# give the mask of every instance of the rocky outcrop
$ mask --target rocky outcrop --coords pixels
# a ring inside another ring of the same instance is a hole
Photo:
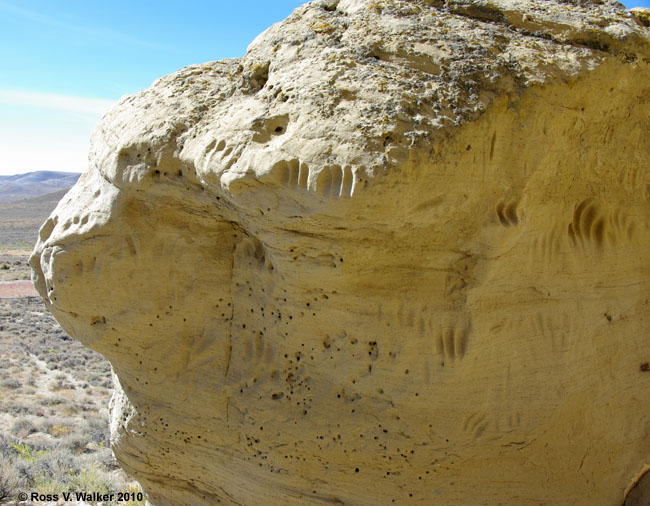
[[[328,0],[307,4],[256,38],[244,58],[191,66],[155,82],[151,88],[124,99],[102,119],[93,137],[89,168],[43,226],[32,260],[35,285],[64,329],[113,362],[117,389],[111,405],[113,449],[121,465],[140,481],[154,504],[536,505],[540,504],[619,505],[644,496],[650,425],[650,250],[650,33],[639,16],[610,1],[436,0],[388,1]]]

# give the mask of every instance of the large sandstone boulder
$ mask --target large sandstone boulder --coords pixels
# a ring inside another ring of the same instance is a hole
[[[138,479],[156,505],[603,505],[643,504],[650,451],[650,37],[641,11],[632,14],[613,1],[505,0],[325,0],[305,5],[258,37],[243,58],[190,66],[119,102],[101,121],[93,137],[88,170],[45,223],[31,261],[35,285],[65,330],[112,361],[117,389],[111,406],[113,450],[121,465]]]

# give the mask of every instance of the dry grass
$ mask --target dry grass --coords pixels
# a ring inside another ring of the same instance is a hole
[[[29,280],[31,276],[31,271],[28,262],[28,257],[23,253],[6,251],[8,252],[0,252],[0,282],[6,281],[23,280]]]

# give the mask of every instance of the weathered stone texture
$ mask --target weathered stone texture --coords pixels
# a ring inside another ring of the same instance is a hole
[[[244,58],[190,66],[123,100],[102,119],[93,137],[89,168],[44,226],[32,259],[35,285],[65,329],[113,362],[118,389],[112,403],[113,448],[121,465],[141,482],[154,504],[346,505],[620,505],[644,496],[643,471],[650,462],[650,248],[650,33],[642,15],[611,1],[435,0],[390,1],[332,0],[307,4],[256,38]]]

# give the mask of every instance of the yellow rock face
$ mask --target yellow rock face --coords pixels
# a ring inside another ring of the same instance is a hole
[[[648,489],[650,414],[650,57],[649,32],[617,3],[534,1],[459,2],[342,0],[308,4],[254,40],[245,58],[188,67],[123,101],[101,121],[94,136],[89,169],[44,225],[31,262],[37,288],[58,320],[74,336],[106,356],[114,366],[117,390],[112,402],[113,449],[122,466],[140,481],[154,504],[346,505],[604,505],[641,504]]]

